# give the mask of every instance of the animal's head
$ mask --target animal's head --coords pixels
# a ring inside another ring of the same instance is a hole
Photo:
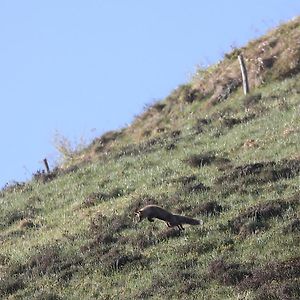
[[[135,216],[137,217],[138,221],[139,222],[140,222],[144,219],[143,212],[142,210],[139,210],[135,211]]]

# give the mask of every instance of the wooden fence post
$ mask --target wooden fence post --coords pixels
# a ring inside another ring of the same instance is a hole
[[[244,59],[242,55],[238,55],[238,58],[241,70],[243,83],[243,90],[245,95],[247,95],[249,92],[249,87],[247,71],[245,64]]]
[[[47,172],[49,175],[50,171],[50,170],[47,159],[45,158],[43,161]]]

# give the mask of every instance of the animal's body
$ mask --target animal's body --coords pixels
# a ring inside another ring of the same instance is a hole
[[[192,218],[175,214],[172,213],[166,210],[159,206],[155,205],[148,205],[135,212],[135,213],[139,218],[139,222],[146,218],[151,222],[153,222],[155,217],[156,218],[165,221],[167,226],[169,227],[173,227],[177,226],[180,230],[184,230],[183,226],[181,225],[185,224],[194,225],[199,225],[200,221]]]

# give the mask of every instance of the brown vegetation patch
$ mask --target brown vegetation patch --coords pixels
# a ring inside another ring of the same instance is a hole
[[[245,237],[251,234],[256,234],[263,231],[267,230],[269,228],[268,224],[264,221],[260,220],[255,220],[249,220],[243,223],[239,228],[239,232],[240,236]]]
[[[159,240],[164,240],[172,238],[176,238],[182,235],[182,231],[180,230],[178,230],[174,228],[169,228],[171,229],[165,229],[165,230],[160,232],[158,235]]]
[[[37,249],[36,253],[31,256],[26,263],[22,264],[17,262],[7,261],[5,270],[0,279],[0,295],[7,295],[12,294],[17,291],[26,287],[26,282],[34,280],[38,277],[50,275],[55,275],[58,280],[67,281],[71,279],[74,273],[78,271],[79,266],[82,264],[82,260],[80,256],[73,253],[71,254],[63,253],[61,247],[57,244],[53,245],[45,245],[38,248]]]
[[[198,212],[204,215],[219,215],[223,210],[223,208],[218,202],[214,201],[209,201],[204,203],[203,204],[199,206],[201,207],[196,208],[197,212]]]
[[[99,192],[92,193],[85,198],[83,202],[80,206],[81,208],[85,208],[94,206],[101,202],[101,201],[109,199],[109,198],[108,194]]]
[[[140,253],[136,251],[134,252],[127,252],[124,248],[120,247],[112,247],[105,253],[101,256],[97,262],[97,264],[100,264],[103,269],[103,271],[105,275],[109,275],[112,271],[118,271],[124,268],[126,265],[131,264],[137,263],[140,265],[145,266],[148,262],[148,260]]]
[[[243,147],[247,149],[250,148],[257,148],[259,146],[258,142],[254,139],[248,139],[243,143]]]
[[[211,262],[208,268],[208,278],[211,279],[216,280],[223,285],[235,286],[239,291],[253,290],[254,294],[254,299],[280,299],[291,300],[298,299],[300,295],[300,257],[296,257],[283,261],[271,261],[262,266],[256,267],[249,265],[243,265],[239,263],[230,263],[226,262],[222,259],[218,259]]]
[[[147,140],[138,144],[129,144],[121,148],[121,150],[116,153],[115,158],[119,158],[123,156],[138,156],[138,155],[152,152],[156,150],[155,146],[159,144],[163,146],[167,143],[166,142],[163,138],[159,137],[155,137]]]
[[[268,77],[269,75],[271,79],[282,79],[290,77],[299,73],[300,69],[300,49],[298,44],[298,48],[293,45],[290,45],[290,47],[283,50],[283,51],[279,57],[275,62],[274,60],[273,68],[268,72]],[[299,38],[299,33],[298,36],[295,33],[294,36],[295,38]],[[270,71],[272,71],[273,69],[273,75]]]
[[[170,151],[176,149],[176,144],[175,143],[171,143],[167,145],[166,145],[165,149],[168,151]]]
[[[67,168],[61,168],[57,167],[48,173],[44,170],[40,170],[36,171],[37,172],[33,174],[33,179],[39,182],[46,183],[51,181],[60,176],[61,176],[72,173],[78,170],[79,168],[79,166],[78,165],[74,165]]]
[[[120,236],[121,231],[129,226],[130,220],[122,215],[120,218],[111,219],[98,213],[91,221],[90,227],[88,233],[91,237],[90,241],[81,248],[82,253],[85,261],[98,266],[100,265],[104,274],[108,275],[112,272],[121,270],[126,265],[138,262],[139,265],[143,265],[147,264],[147,260],[141,254],[138,250],[151,244],[151,241],[146,242],[146,239],[141,239],[139,244],[134,244],[139,240],[139,236],[134,239]],[[129,252],[125,249],[127,244],[132,244],[136,250],[133,252]]]
[[[239,182],[241,184],[249,184],[262,183],[273,182],[282,179],[289,179],[294,177],[300,174],[300,160],[295,159],[293,160],[282,160],[278,162],[271,161],[267,162],[263,162],[248,164],[236,167],[231,170],[227,170],[226,174],[218,178],[216,182],[218,184]]]
[[[147,248],[158,244],[163,242],[169,239],[177,238],[183,235],[183,232],[174,228],[167,228],[161,231],[154,231],[150,229],[141,229],[136,233],[129,236],[121,236],[118,240],[118,242],[122,245],[132,245],[133,248],[142,251]]]
[[[33,300],[61,300],[62,298],[60,296],[53,292],[39,291],[34,295]]]
[[[33,275],[37,275],[39,276],[49,274],[55,274],[60,279],[66,281],[71,279],[73,275],[77,270],[79,265],[82,263],[82,259],[80,256],[72,254],[68,255],[62,252],[58,245],[51,245],[49,246],[44,246],[38,249],[37,253],[31,257],[25,267],[27,271]]]
[[[25,189],[28,188],[28,185],[25,184],[27,183],[14,181],[10,183],[6,183],[3,188],[2,188],[0,193],[0,197],[4,197],[5,193],[5,192],[9,193],[21,191],[27,190]]]
[[[8,256],[3,254],[0,254],[0,266],[3,266],[9,263],[10,260]]]
[[[145,288],[140,291],[135,297],[135,299],[146,299],[155,297],[162,294],[164,299],[178,299],[178,295],[180,295],[180,299],[187,299],[191,297],[191,293],[198,289],[204,289],[206,285],[199,274],[195,269],[196,261],[187,259],[184,262],[180,261],[176,263],[171,266],[166,266],[162,271],[153,273],[152,281],[150,287]]]
[[[268,228],[268,224],[266,222],[271,218],[277,217],[281,217],[286,210],[299,204],[299,194],[294,195],[294,196],[284,200],[278,199],[280,200],[269,201],[255,206],[248,209],[247,210],[228,222],[228,226],[231,231],[236,234],[247,235]]]
[[[243,99],[243,103],[245,107],[249,108],[257,104],[261,101],[262,97],[261,93],[253,93],[246,95]]]
[[[292,220],[283,230],[284,233],[287,233],[300,232],[300,219],[296,218],[297,219]]]
[[[90,147],[94,150],[95,153],[103,152],[106,149],[114,142],[123,135],[123,131],[109,131],[105,133],[99,138],[95,139],[92,143]]]
[[[159,112],[163,110],[165,108],[166,104],[159,102],[155,102],[157,103],[153,104],[152,108],[158,111]]]
[[[247,267],[238,263],[227,263],[223,260],[222,259],[218,259],[213,261],[212,261],[209,266],[208,271],[209,278],[212,279],[216,280],[221,284],[230,286],[231,285],[237,285],[248,277],[251,276],[251,270]]]
[[[0,224],[0,228],[2,227],[9,226],[17,222],[22,222],[22,220],[29,219],[33,219],[39,210],[33,206],[29,204],[25,208],[21,209],[15,209],[6,213],[3,217]]]
[[[187,84],[185,85],[181,85],[177,90],[178,95],[177,96],[179,101],[182,102],[191,103],[198,99],[201,99],[202,97],[202,96],[199,91],[200,90],[194,89],[190,86],[192,85]]]
[[[250,121],[256,117],[256,115],[254,114],[248,114],[242,118],[232,117],[223,117],[221,121],[222,121],[222,126],[224,126],[230,128],[231,128],[237,125],[249,122]]]
[[[9,226],[10,225],[18,221],[20,221],[26,217],[26,215],[23,211],[15,210],[14,211],[8,212],[4,218],[4,223]]]
[[[158,243],[159,243],[159,239],[158,239],[157,235],[154,234],[152,230],[139,229],[134,235],[132,232],[131,236],[123,236],[119,238],[119,240],[120,244],[124,245],[128,245],[128,244],[132,245],[134,249],[138,249],[143,250],[149,247]]]
[[[164,129],[162,133],[161,131],[159,135],[152,138],[148,138],[148,139],[137,144],[129,144],[124,147],[117,153],[116,157],[127,156],[133,156],[148,153],[150,153],[157,150],[157,147],[163,147],[167,149],[167,150],[171,150],[175,148],[177,143],[180,138],[181,132],[180,130],[175,130],[169,131]],[[151,131],[149,131],[149,136],[151,135]],[[166,131],[165,133],[163,132]]]
[[[181,130],[173,130],[172,132],[171,130],[170,137],[174,138],[178,138],[181,134],[182,133]]]
[[[196,134],[200,134],[204,132],[205,132],[206,127],[207,127],[211,124],[212,120],[207,118],[201,118],[196,120],[196,125],[195,123],[194,129],[196,133]]]
[[[58,172],[57,171],[53,171],[49,173],[48,173],[43,170],[38,170],[37,172],[33,174],[33,175],[34,180],[44,183],[51,181],[57,177],[58,176]]]
[[[122,188],[116,188],[111,191],[107,193],[101,192],[94,192],[90,194],[86,197],[81,205],[81,208],[85,208],[94,206],[98,204],[103,201],[105,201],[123,196],[124,193]]]
[[[24,229],[32,228],[36,228],[38,227],[38,223],[37,225],[33,220],[29,219],[24,219],[20,221],[19,224],[19,228]]]
[[[136,299],[149,299],[158,294],[162,294],[166,295],[166,291],[171,289],[174,283],[169,280],[164,276],[160,274],[155,274],[155,276],[153,276],[152,281],[150,287],[149,287],[139,290],[138,294],[136,295]]]
[[[243,121],[243,120],[239,118],[229,117],[224,117],[222,120],[222,126],[229,127],[227,128],[232,128],[233,126],[241,124]]]
[[[11,295],[21,289],[25,289],[25,285],[22,279],[17,277],[2,277],[4,278],[0,278],[0,295],[5,296]]]
[[[195,253],[198,255],[202,255],[206,253],[208,253],[212,251],[219,246],[218,245],[218,244],[212,241],[204,241],[199,242],[191,242],[184,245],[179,249],[178,248],[178,253],[185,255],[188,253]]]
[[[185,186],[186,185],[190,184],[197,179],[197,176],[195,175],[189,175],[187,176],[181,176],[177,178],[172,179],[171,182],[175,183],[179,183]]]
[[[198,193],[205,192],[210,190],[210,187],[207,186],[200,182],[194,185],[187,185],[184,189],[185,192],[188,193]]]
[[[298,285],[300,276],[300,258],[296,257],[285,261],[272,261],[268,263],[263,266],[255,268],[251,272],[251,276],[249,276],[239,283],[238,288],[242,290],[249,290],[249,289],[257,291],[260,296],[264,294],[269,296],[273,294],[275,297],[275,299],[297,299],[300,295],[300,290]],[[274,283],[278,283],[275,286]]]
[[[231,161],[229,159],[221,157],[219,157],[211,153],[208,153],[204,154],[196,154],[192,155],[184,161],[192,167],[200,167],[200,168],[205,166],[210,165],[213,163],[217,165],[220,165],[227,164]]]
[[[196,290],[201,288],[202,290],[205,289],[205,282],[198,276],[200,275],[195,274],[195,272],[188,270],[184,271],[183,271],[180,277],[181,278],[179,286],[180,294],[181,295],[188,297]]]
[[[110,244],[116,241],[116,234],[125,229],[131,226],[133,222],[130,216],[126,216],[125,214],[118,216],[114,218],[109,218],[101,213],[97,213],[91,220],[89,228],[89,234],[92,239],[90,246],[95,247],[101,244]]]
[[[298,299],[300,292],[299,284],[300,272],[299,258],[294,258],[289,260],[281,262],[272,261],[260,267],[252,268],[254,267],[242,265],[238,263],[228,263],[221,259],[212,261],[208,269],[208,275],[210,279],[217,280],[220,284],[227,285],[232,285],[243,291],[251,289],[256,292],[255,299]]]
[[[237,90],[238,87],[241,86],[242,80],[239,78],[233,78],[226,76],[224,81],[218,86],[214,95],[210,100],[210,105],[215,105],[222,101],[226,100],[230,95],[232,93]]]
[[[215,155],[207,154],[202,154],[198,155],[197,154],[190,156],[187,160],[186,158],[186,163],[193,167],[202,167],[208,165],[210,165],[215,159],[216,158]]]
[[[256,292],[253,299],[256,300],[266,299],[277,300],[295,300],[300,298],[300,281],[299,279],[296,279],[289,281],[290,280],[278,282],[274,281],[275,282],[268,283],[259,288]]]
[[[36,254],[31,257],[28,263],[28,266],[32,269],[36,269],[36,272],[43,275],[47,273],[55,273],[55,271],[58,271],[60,263],[61,263],[60,255],[60,251],[58,247],[52,246],[54,247],[49,247],[42,249],[38,249],[40,250]]]
[[[86,260],[93,264],[100,265],[103,267],[103,272],[107,274],[112,271],[117,271],[127,264],[139,261],[139,264],[144,264],[146,261],[139,252],[129,253],[122,245],[132,244],[135,249],[146,247],[152,243],[151,239],[148,240],[141,235],[134,238],[120,235],[122,231],[133,226],[133,214],[132,207],[131,207],[124,210],[122,214],[114,217],[110,218],[100,213],[96,214],[91,220],[87,234],[90,239],[85,245],[81,247],[81,252]],[[141,238],[140,243],[135,244],[139,239]],[[133,204],[134,207],[138,201]]]

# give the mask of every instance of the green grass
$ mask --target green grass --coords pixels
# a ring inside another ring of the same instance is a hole
[[[300,266],[299,234],[300,202],[300,95],[299,74],[283,80],[268,82],[258,87],[247,97],[243,96],[240,89],[235,91],[224,101],[212,106],[207,106],[210,97],[184,100],[191,86],[185,84],[178,103],[175,98],[170,114],[164,114],[162,106],[157,107],[162,115],[155,115],[156,120],[160,118],[160,126],[168,125],[170,130],[181,129],[177,134],[171,134],[167,131],[150,135],[150,140],[135,141],[129,129],[115,141],[114,146],[96,155],[92,161],[81,163],[72,170],[55,173],[51,180],[45,181],[38,177],[26,183],[7,187],[0,192],[0,294],[3,299],[297,299],[300,294],[298,286],[299,274],[292,271]],[[185,226],[186,230],[180,233],[174,229],[168,229],[161,221],[136,223],[134,216],[135,209],[149,202],[153,202],[179,213],[203,220],[203,226]],[[211,203],[219,204],[220,211],[208,209]],[[197,159],[210,158],[206,164],[197,165]],[[196,189],[201,182],[208,190]],[[91,151],[91,146],[81,153]],[[170,117],[176,119],[176,127]]]

